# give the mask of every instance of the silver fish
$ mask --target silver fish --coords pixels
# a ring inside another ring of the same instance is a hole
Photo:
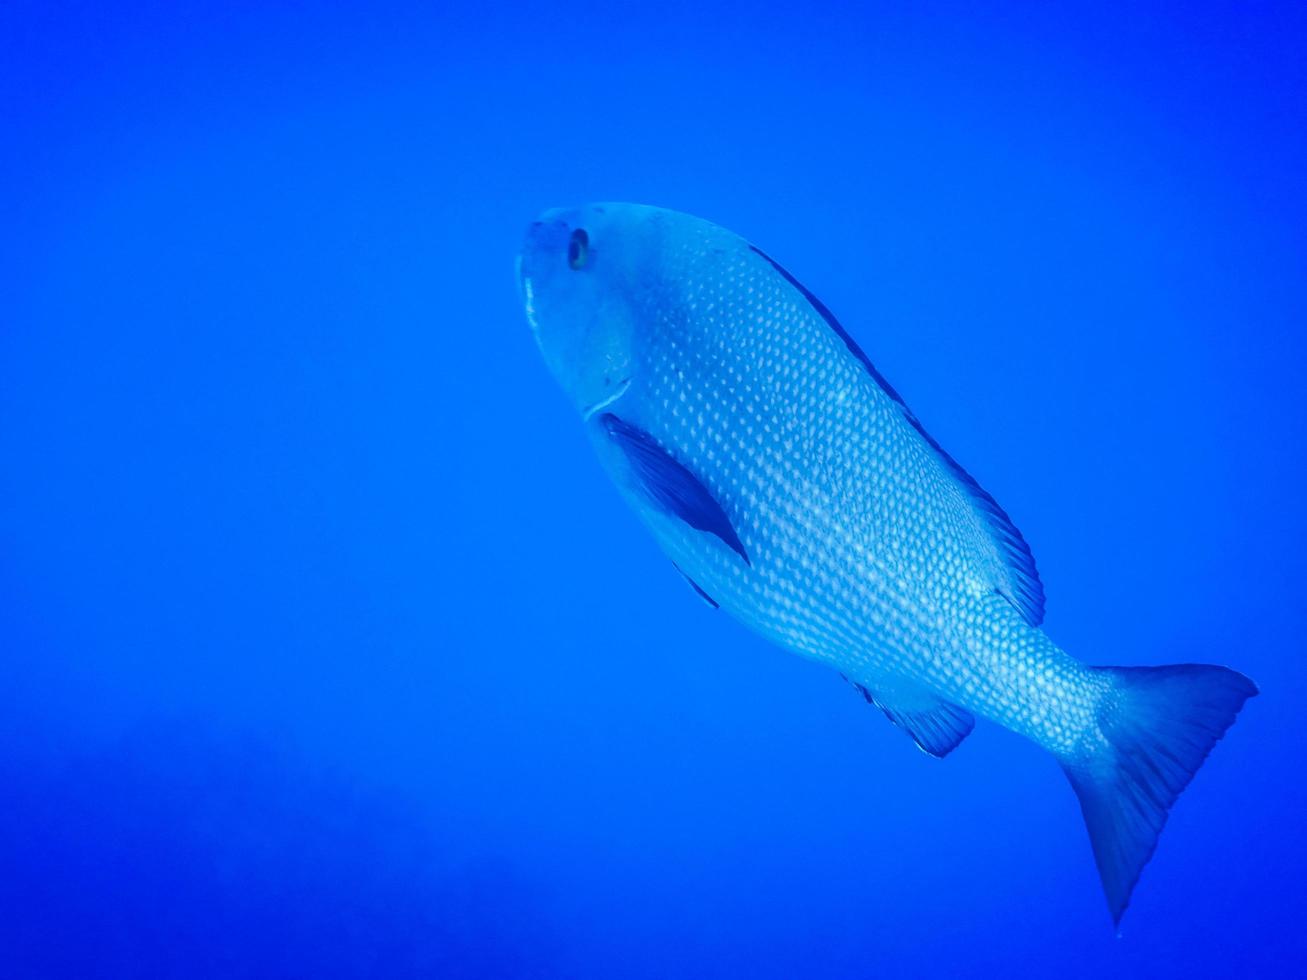
[[[835,668],[931,756],[943,757],[971,732],[977,715],[1026,736],[1058,757],[1079,797],[1111,914],[1118,923],[1174,801],[1257,687],[1243,675],[1220,666],[1091,667],[1062,652],[1042,630],[1044,594],[1030,549],[1003,509],[930,435],[827,308],[773,259],[735,234],[690,215],[626,203],[548,211],[531,225],[517,268],[527,317],[547,365],[584,420],[604,468],[698,595],[782,647]]]

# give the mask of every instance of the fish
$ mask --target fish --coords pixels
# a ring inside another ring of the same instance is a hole
[[[1090,666],[1062,651],[1043,630],[1045,594],[1030,547],[1005,510],[930,434],[827,306],[770,255],[727,229],[688,214],[646,205],[601,203],[546,211],[530,225],[517,260],[517,278],[528,324],[547,367],[580,417],[604,470],[697,596],[779,647],[834,669],[929,755],[942,759],[969,735],[981,717],[1034,741],[1059,760],[1080,802],[1109,912],[1117,928],[1142,869],[1151,857],[1171,807],[1257,686],[1240,672],[1218,665]]]

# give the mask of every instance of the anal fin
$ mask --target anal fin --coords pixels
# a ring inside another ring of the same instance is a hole
[[[888,698],[850,680],[853,685],[868,702],[880,708],[893,723],[905,731],[922,751],[936,758],[942,758],[954,749],[974,728],[975,718],[961,707],[939,699],[923,691],[906,694],[899,692]]]

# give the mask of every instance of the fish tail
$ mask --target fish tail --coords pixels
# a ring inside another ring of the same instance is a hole
[[[1118,925],[1142,869],[1152,855],[1169,810],[1215,744],[1233,722],[1247,698],[1258,693],[1255,684],[1242,674],[1224,667],[1204,665],[1175,665],[1156,667],[1093,667],[1111,682],[1097,708],[1097,733],[1061,760],[1080,802],[1113,921]]]

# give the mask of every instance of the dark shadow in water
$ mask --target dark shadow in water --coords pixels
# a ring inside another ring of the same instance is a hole
[[[358,786],[337,774],[314,773],[292,754],[263,742],[225,738],[183,724],[151,724],[104,749],[7,752],[0,761],[0,940],[6,977],[421,976],[460,978],[553,975],[550,928],[526,884],[503,867],[451,857],[437,817]]]

